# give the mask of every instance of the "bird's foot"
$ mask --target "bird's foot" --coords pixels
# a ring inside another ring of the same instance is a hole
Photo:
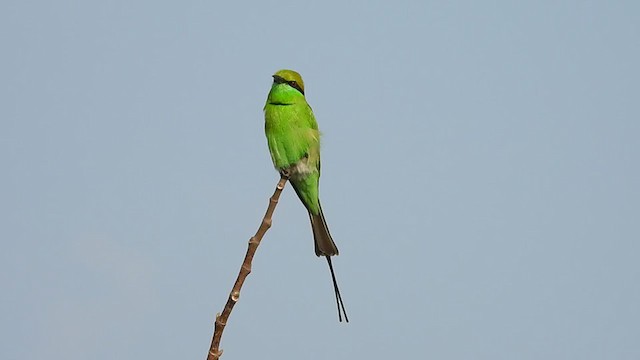
[[[291,172],[289,168],[284,168],[286,169],[282,169],[278,172],[280,172],[281,177],[288,179],[290,178]]]

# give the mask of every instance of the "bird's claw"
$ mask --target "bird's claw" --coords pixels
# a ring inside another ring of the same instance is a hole
[[[290,178],[290,174],[291,174],[289,169],[287,168],[280,170],[280,175],[285,178],[288,179]]]

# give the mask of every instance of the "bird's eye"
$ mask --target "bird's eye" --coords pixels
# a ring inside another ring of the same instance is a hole
[[[297,85],[296,81],[289,81],[288,84],[293,87],[296,87]]]

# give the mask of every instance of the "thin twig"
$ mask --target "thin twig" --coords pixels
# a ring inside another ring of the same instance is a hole
[[[274,193],[270,199],[269,204],[264,217],[255,235],[249,241],[247,252],[234,285],[231,291],[225,306],[221,314],[216,314],[214,332],[209,352],[206,360],[218,360],[224,351],[219,348],[224,329],[230,314],[240,295],[240,291],[245,280],[251,271],[252,260],[257,249],[266,231],[271,227],[272,221],[272,216],[278,202],[280,195],[286,184],[288,177],[286,173],[282,173]]]

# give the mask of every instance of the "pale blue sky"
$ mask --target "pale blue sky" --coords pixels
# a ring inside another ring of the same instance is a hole
[[[640,70],[640,3],[633,1],[503,1],[323,2],[99,1],[4,1],[0,5],[0,242],[0,359],[205,359],[215,313],[221,311],[242,260],[249,237],[255,232],[278,177],[271,164],[264,137],[262,108],[274,71],[288,67],[302,72],[308,97],[324,134],[321,196],[327,221],[342,254],[334,262],[351,323],[338,323],[326,261],[315,257],[307,215],[291,189],[287,187],[225,333],[223,359],[640,359]]]

